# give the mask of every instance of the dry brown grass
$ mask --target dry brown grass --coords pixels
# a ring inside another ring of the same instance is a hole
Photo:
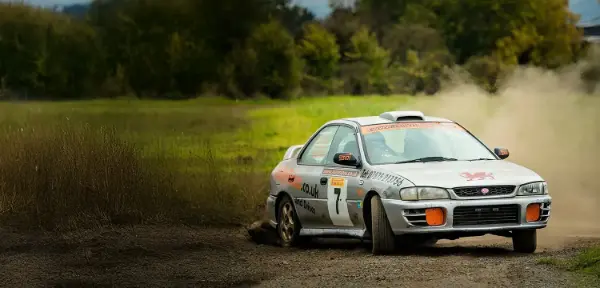
[[[84,226],[126,222],[133,223],[156,220],[166,217],[174,210],[180,209],[180,204],[169,191],[169,187],[173,180],[168,173],[154,169],[155,165],[147,165],[141,159],[135,146],[118,139],[114,131],[108,129],[94,130],[87,126],[64,123],[54,123],[38,127],[7,129],[0,139],[0,210],[0,214],[5,222],[21,227],[39,227],[49,229],[77,228]]]
[[[106,128],[94,129],[89,126],[59,121],[43,125],[30,125],[25,128],[6,128],[0,139],[0,221],[3,225],[29,229],[66,230],[114,224],[160,223],[225,224],[241,224],[256,216],[262,209],[257,203],[262,203],[264,199],[257,199],[256,189],[266,191],[264,177],[257,177],[254,169],[241,169],[234,173],[228,167],[242,164],[214,157],[210,144],[206,142],[205,157],[173,161],[159,155],[143,158],[138,147],[119,138],[115,130]],[[199,171],[190,172],[180,167],[192,167],[181,161],[200,161],[193,166]]]

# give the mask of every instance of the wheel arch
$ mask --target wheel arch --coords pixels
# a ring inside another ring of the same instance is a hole
[[[371,215],[371,199],[375,196],[380,196],[379,193],[373,190],[369,190],[363,200],[363,220],[368,233],[371,234],[372,230]]]
[[[294,210],[296,208],[294,203],[293,198],[288,192],[284,191],[279,191],[276,196],[275,207],[275,219],[278,223],[279,221],[279,206],[284,197],[288,197],[291,201],[293,206],[294,206]]]

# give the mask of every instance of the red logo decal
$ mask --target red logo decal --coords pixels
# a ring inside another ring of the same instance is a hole
[[[492,180],[496,180],[495,179],[492,173],[480,172],[471,173],[467,172],[465,172],[460,174],[460,176],[467,178],[467,181],[482,180],[488,179]]]

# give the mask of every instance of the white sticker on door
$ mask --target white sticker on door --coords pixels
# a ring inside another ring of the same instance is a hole
[[[331,177],[327,190],[327,202],[329,213],[332,223],[336,226],[354,226],[353,221],[352,223],[348,210],[347,201],[347,179],[343,178],[335,177]]]

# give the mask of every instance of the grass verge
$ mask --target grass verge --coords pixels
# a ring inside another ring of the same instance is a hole
[[[577,282],[585,282],[586,285],[593,285],[593,287],[600,287],[600,246],[587,248],[577,254],[575,257],[567,259],[548,258],[542,258],[538,260],[538,264],[549,265],[553,266],[572,272],[584,277]],[[579,283],[583,285],[584,283]]]

